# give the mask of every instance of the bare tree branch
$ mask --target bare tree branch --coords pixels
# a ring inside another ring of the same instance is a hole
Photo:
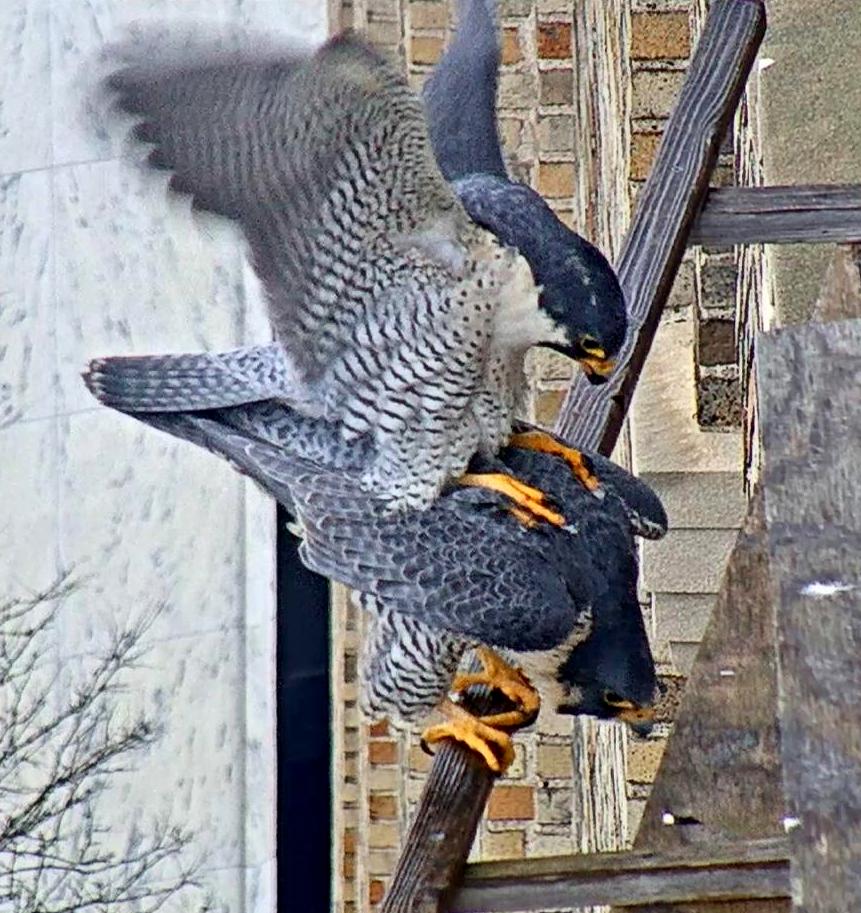
[[[99,819],[99,800],[115,774],[130,769],[136,756],[158,738],[155,724],[143,714],[128,718],[120,703],[128,672],[139,665],[146,651],[145,636],[158,613],[154,612],[110,632],[104,651],[92,658],[81,657],[81,672],[65,693],[60,689],[53,639],[60,606],[76,584],[65,577],[44,591],[0,604],[0,908],[9,913],[76,913],[80,911],[156,913],[170,900],[178,897],[199,909],[205,904],[194,874],[199,864],[189,856],[190,834],[164,821],[144,831],[131,825],[123,852],[115,851],[116,838]]]

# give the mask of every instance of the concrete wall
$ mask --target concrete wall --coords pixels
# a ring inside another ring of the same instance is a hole
[[[203,861],[203,880],[218,911],[268,910],[273,908],[275,754],[273,721],[274,511],[271,504],[216,458],[96,406],[78,376],[91,355],[221,348],[268,338],[268,329],[237,238],[230,232],[196,224],[184,206],[168,201],[163,185],[119,160],[120,144],[93,130],[82,103],[96,72],[94,56],[130,20],[181,15],[320,38],[326,28],[326,5],[316,0],[204,0],[180,3],[158,0],[5,0],[0,13],[0,420],[0,585],[3,597],[34,591],[67,569],[83,582],[64,605],[53,657],[63,689],[116,620],[165,605],[150,635],[151,653],[132,677],[126,707],[146,707],[163,726],[163,737],[134,769],[113,778],[111,793],[101,809],[120,848],[130,823],[165,815],[198,833],[193,850]]]
[[[861,183],[861,80],[858,73],[861,56],[861,6],[854,0],[773,0],[769,4],[769,27],[761,54],[769,64],[761,73],[761,110],[764,176],[767,184]],[[771,254],[779,322],[783,324],[808,320],[821,288],[833,248],[829,245],[794,245],[774,248]]]

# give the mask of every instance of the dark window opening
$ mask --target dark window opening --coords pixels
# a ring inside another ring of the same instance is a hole
[[[278,797],[277,802],[277,898],[279,911],[330,909],[331,865],[330,861],[331,807],[330,759],[331,733],[329,698],[329,581],[305,569],[298,556],[299,540],[285,528],[290,516],[279,506],[277,517],[277,594],[278,616],[276,624]]]

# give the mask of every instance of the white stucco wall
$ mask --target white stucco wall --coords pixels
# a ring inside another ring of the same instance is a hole
[[[183,17],[286,32],[312,41],[325,37],[326,9],[323,0],[3,0],[0,10],[0,591],[3,597],[34,591],[70,568],[84,584],[63,608],[55,656],[61,688],[113,621],[164,603],[164,610],[150,634],[153,649],[125,699],[158,714],[165,734],[134,771],[117,776],[107,814],[114,816],[118,841],[131,819],[167,814],[198,833],[197,846],[217,910],[273,910],[275,762],[274,729],[274,510],[272,504],[215,457],[95,405],[78,376],[87,359],[94,355],[222,348],[268,338],[268,328],[236,236],[192,219],[185,207],[169,200],[161,183],[119,159],[121,144],[95,132],[82,115],[82,103],[99,49],[133,19]]]

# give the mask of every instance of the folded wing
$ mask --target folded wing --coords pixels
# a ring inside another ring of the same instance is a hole
[[[257,404],[193,413],[144,413],[134,416],[152,426],[216,452],[300,517],[304,532],[302,559],[311,569],[382,600],[388,609],[414,616],[432,628],[442,628],[484,642],[522,644],[521,649],[547,649],[559,643],[572,629],[572,604],[587,612],[589,600],[586,578],[577,594],[569,592],[569,581],[576,575],[578,544],[563,534],[565,562],[558,556],[559,536],[549,541],[520,525],[508,512],[506,498],[483,489],[462,489],[445,496],[425,511],[387,512],[385,504],[361,491],[357,483],[361,467],[332,471],[317,460],[327,449],[325,428],[298,416],[301,427],[292,428],[295,413],[275,404]],[[279,438],[297,431],[305,436],[304,454],[287,452],[283,446],[264,439],[281,416]],[[332,447],[343,446],[333,437]]]

